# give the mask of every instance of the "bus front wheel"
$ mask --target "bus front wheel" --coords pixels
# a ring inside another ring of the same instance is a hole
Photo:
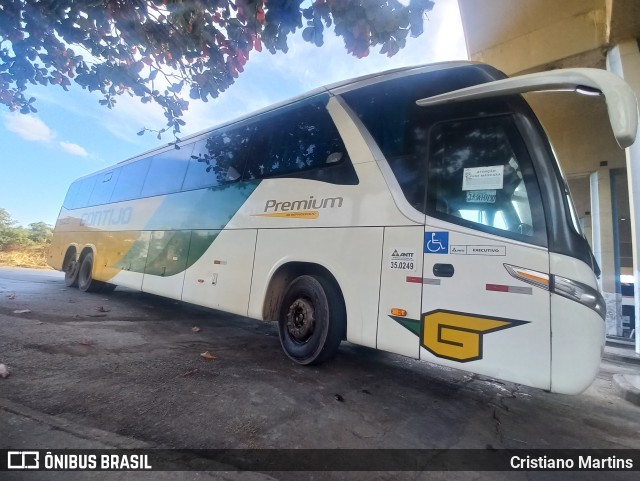
[[[81,291],[88,292],[97,292],[103,287],[103,283],[92,278],[93,264],[93,253],[87,253],[82,260],[78,272],[78,287]]]
[[[345,310],[341,295],[333,284],[322,277],[317,276],[303,275],[293,280],[287,289],[281,307],[279,319],[279,335],[282,347],[287,356],[297,363],[305,365],[318,364],[329,359],[335,355],[344,336],[345,326]]]

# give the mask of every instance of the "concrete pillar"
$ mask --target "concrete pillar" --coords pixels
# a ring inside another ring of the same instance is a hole
[[[599,281],[607,306],[606,331],[607,335],[618,336],[622,334],[621,318],[622,320],[621,295],[616,290],[616,272],[615,251],[614,226],[610,171],[606,169],[600,169],[590,175],[592,232],[592,244],[595,257],[601,269],[601,275]]]
[[[640,355],[640,231],[640,133],[634,144],[626,150],[626,159],[629,191],[633,252],[633,262],[635,289],[634,301],[635,307],[635,349]],[[627,41],[621,42],[609,51],[607,55],[607,69],[625,79],[630,86],[635,90],[636,96],[640,98],[640,53],[638,41],[634,39]]]

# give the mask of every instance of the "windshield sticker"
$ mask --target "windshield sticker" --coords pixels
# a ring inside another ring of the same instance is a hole
[[[474,191],[492,189],[503,189],[503,183],[504,165],[499,165],[497,166],[492,166],[472,168],[465,168],[463,174],[463,178],[462,191]]]
[[[416,258],[416,251],[414,250],[402,248],[397,248],[393,250],[390,259],[389,268],[393,270],[399,270],[416,271],[417,267]]]
[[[467,191],[466,198],[467,203],[496,203],[496,190],[471,190]]]

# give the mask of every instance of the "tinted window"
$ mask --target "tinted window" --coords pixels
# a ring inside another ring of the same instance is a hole
[[[451,117],[453,108],[449,107],[440,108],[423,108],[416,105],[416,100],[446,92],[493,80],[486,71],[487,67],[466,66],[464,67],[404,76],[344,93],[342,97],[358,116],[374,139],[387,160],[397,179],[408,202],[418,210],[424,211],[427,148],[427,133],[430,126],[437,122]],[[453,114],[457,116],[476,115],[485,108],[476,104],[469,103],[457,105]],[[490,109],[501,109],[499,102],[492,102]],[[489,68],[495,75],[500,76],[497,72]]]
[[[166,152],[153,156],[151,162],[142,190],[142,197],[171,193],[179,191],[182,185],[185,175],[193,147],[193,143],[177,149],[172,149]]]
[[[245,180],[277,176],[319,167],[330,167],[348,161],[346,149],[336,128],[326,108],[327,95],[320,95],[260,116],[257,121],[257,131],[260,137],[256,143],[256,147],[248,161],[244,176]]]
[[[108,203],[110,200],[120,171],[119,169],[98,175],[96,182],[89,200],[89,205],[96,205]]]
[[[151,162],[150,158],[145,158],[129,164],[122,167],[112,194],[111,202],[116,202],[138,198],[141,192],[149,166]]]
[[[450,221],[509,237],[543,238],[545,234],[542,207],[530,159],[510,115],[490,118],[462,120],[438,123],[429,133],[429,150],[427,200],[427,213]]]
[[[74,205],[74,202],[80,186],[80,182],[76,181],[71,184],[63,202],[63,207],[67,209],[72,209]]]
[[[374,139],[388,162],[408,202],[421,212],[476,229],[540,245],[547,245],[543,208],[533,164],[513,119],[514,99],[509,97],[463,102],[452,105],[418,107],[416,100],[489,81],[504,75],[486,66],[466,66],[400,77],[342,94],[348,105],[354,110]],[[488,179],[486,186],[482,187],[480,178]]]
[[[247,124],[214,132],[208,137],[195,143],[182,190],[189,190],[238,181],[244,169],[244,165],[252,141],[255,137],[255,126]]]
[[[93,176],[79,181],[79,185],[77,193],[72,204],[72,208],[81,208],[87,206],[94,186],[96,182],[96,176]]]

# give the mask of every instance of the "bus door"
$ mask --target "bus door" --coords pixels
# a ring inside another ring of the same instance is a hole
[[[538,274],[550,272],[544,215],[539,189],[530,158],[513,116],[506,114],[491,116],[442,121],[430,128],[428,146],[426,218],[423,245],[422,312],[420,330],[420,357],[429,361],[545,389],[550,388],[550,298],[547,278]]]

